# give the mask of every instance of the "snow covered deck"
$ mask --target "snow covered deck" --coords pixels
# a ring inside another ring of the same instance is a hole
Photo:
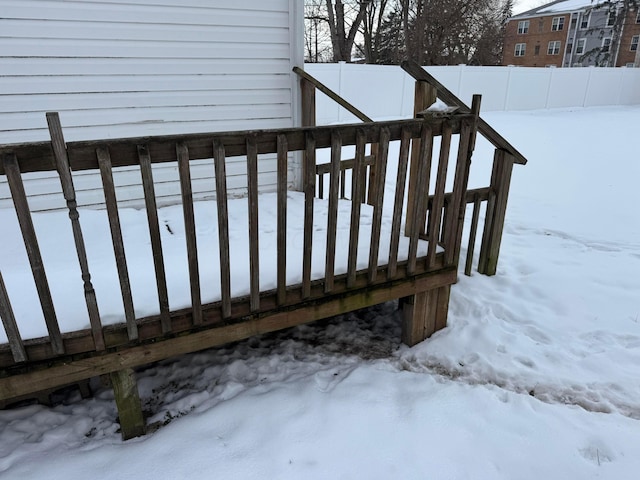
[[[16,210],[0,212],[6,241],[0,254],[0,310],[5,331],[0,335],[0,367],[3,371],[1,400],[218,344],[400,298],[406,299],[407,323],[405,341],[414,344],[446,324],[449,285],[455,282],[470,157],[477,115],[465,113],[419,119],[351,125],[123,139],[65,143],[57,114],[47,114],[52,142],[0,146],[1,175],[6,175]],[[50,170],[56,166],[68,212],[31,213],[21,177],[31,172]],[[139,210],[119,206],[113,179],[114,168],[139,167],[146,207]],[[172,161],[181,192],[182,204],[157,209],[154,191],[153,164]],[[105,210],[78,209],[72,176],[87,170],[101,176],[105,198]],[[215,200],[193,202],[190,173],[192,162],[209,158],[215,171]],[[227,196],[225,168],[230,157],[245,159],[248,197],[236,199]],[[277,192],[260,193],[256,176],[262,158],[277,156]],[[302,193],[287,189],[296,151],[303,155]],[[323,199],[317,198],[316,175],[329,177]],[[451,191],[445,192],[448,171],[455,174]],[[58,373],[36,369],[44,360]],[[389,175],[396,189],[384,188]],[[79,370],[72,363],[80,359],[85,368]],[[412,175],[421,181],[408,181],[410,162]],[[329,165],[317,166],[325,154]]]

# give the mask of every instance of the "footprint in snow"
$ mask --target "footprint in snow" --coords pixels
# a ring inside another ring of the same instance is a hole
[[[314,376],[314,380],[316,384],[316,388],[321,392],[328,392],[334,389],[336,385],[345,379],[353,371],[354,367],[346,367],[344,368],[335,368],[325,371],[316,373]]]

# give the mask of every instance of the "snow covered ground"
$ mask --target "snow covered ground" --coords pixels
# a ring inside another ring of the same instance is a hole
[[[529,158],[529,165],[515,168],[498,273],[495,277],[462,277],[452,291],[449,326],[413,349],[400,344],[399,316],[393,303],[322,322],[159,363],[139,373],[139,389],[151,422],[160,427],[152,434],[123,443],[120,438],[112,392],[95,383],[96,397],[84,401],[72,391],[56,407],[29,406],[0,413],[0,479],[159,479],[259,478],[486,479],[637,479],[640,468],[640,216],[637,204],[637,187],[640,176],[637,147],[640,106],[543,111],[488,113],[482,116]],[[480,141],[473,166],[483,174],[471,178],[471,187],[485,183],[491,150]]]

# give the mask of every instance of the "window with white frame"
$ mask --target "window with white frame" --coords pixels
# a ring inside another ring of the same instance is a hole
[[[616,18],[616,13],[615,9],[612,9],[611,11],[610,9],[607,15],[607,20],[606,25],[607,27],[611,27],[615,24]]]
[[[548,45],[548,50],[547,54],[550,55],[558,55],[560,51],[561,43],[560,41],[550,41]]]
[[[637,51],[638,49],[638,45],[640,41],[640,35],[634,35],[631,40],[630,51]]]
[[[639,8],[636,16],[636,23],[640,23],[640,10]]]
[[[530,22],[529,20],[518,21],[518,34],[524,34],[528,33]]]
[[[552,31],[559,31],[563,30],[565,18],[563,17],[554,17],[552,20]]]
[[[577,55],[581,55],[585,53],[586,43],[587,40],[583,38],[584,39],[579,39],[576,44],[576,48],[575,52]]]
[[[611,44],[611,37],[604,37],[602,41],[601,52],[609,52],[609,51]]]
[[[580,30],[581,28],[583,30],[588,29],[590,20],[590,13],[584,13],[582,16],[580,26]]]
[[[526,43],[517,43],[515,46],[515,51],[514,53],[515,57],[521,57],[525,55],[526,47]]]

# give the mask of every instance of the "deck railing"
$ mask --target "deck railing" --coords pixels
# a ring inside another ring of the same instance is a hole
[[[463,200],[463,204],[471,207],[471,224],[468,234],[464,273],[471,276],[480,212],[484,203],[485,218],[477,269],[480,274],[492,275],[496,273],[513,164],[526,164],[526,160],[522,154],[481,118],[478,118],[477,132],[495,146],[491,179],[488,186],[468,191]],[[479,97],[476,97],[478,103],[469,107],[415,62],[405,61],[401,67],[416,80],[414,104],[414,113],[416,117],[423,117],[431,114],[426,111],[438,98],[451,107],[451,111],[479,114]],[[319,90],[363,122],[372,122],[372,119],[309,74],[296,67],[293,71],[300,76],[303,108],[303,122],[307,125],[315,125],[315,90]],[[420,140],[412,142],[411,157],[411,168],[408,191],[408,203],[415,204],[414,196],[421,194],[417,160],[420,150]],[[376,159],[377,150],[375,144],[367,161],[367,173],[362,174],[374,185],[377,172]],[[439,200],[432,195],[428,199],[430,213],[435,201],[437,212],[441,207],[446,214],[453,198],[450,194],[445,196],[443,205],[438,204]],[[340,193],[344,195],[346,172],[352,168],[352,160],[344,160],[340,168],[341,174]],[[324,177],[328,172],[327,165],[318,165],[317,170],[321,196],[324,190]],[[424,223],[424,219],[419,219],[420,238],[427,239],[431,238],[429,229],[431,222]],[[377,195],[375,188],[370,188],[367,198],[370,204]],[[413,224],[413,212],[409,211],[406,224],[410,231]],[[459,220],[461,233],[466,208],[462,208]],[[460,254],[462,242],[457,242],[456,259]],[[470,150],[474,149],[475,137],[470,144]]]
[[[190,331],[198,331],[223,322],[241,322],[244,318],[294,306],[357,289],[367,289],[442,269],[451,269],[454,277],[461,234],[460,216],[467,198],[466,184],[477,114],[457,113],[445,116],[385,122],[254,131],[148,137],[65,143],[57,114],[47,114],[52,142],[0,146],[0,174],[7,177],[48,333],[48,338],[22,340],[19,326],[26,320],[15,316],[0,273],[0,314],[9,342],[0,346],[0,367],[5,369],[22,363],[119,348],[137,342],[149,342]],[[83,284],[90,329],[68,333],[60,328],[22,180],[23,173],[57,169],[68,209]],[[124,313],[122,324],[104,327],[96,299],[102,293],[93,287],[73,185],[74,173],[85,170],[95,170],[101,176]],[[136,319],[120,219],[117,194],[113,181],[113,168],[137,165],[141,173],[158,296],[158,315]],[[174,162],[181,189],[191,301],[191,308],[177,311],[170,309],[158,215],[155,200],[152,164]],[[190,172],[192,160],[212,158],[215,171],[221,289],[221,301],[203,305],[200,276]],[[250,275],[249,297],[233,298],[231,288],[231,265],[225,167],[228,157],[246,157]],[[260,252],[258,166],[264,155],[277,155],[277,287],[272,291],[260,291]],[[301,283],[287,285],[287,175],[292,152],[304,153],[304,227]],[[316,152],[328,148],[331,152],[329,164],[322,166],[329,178],[328,205],[326,232],[325,271],[322,278],[312,277],[314,206],[316,200]],[[352,168],[349,245],[336,245],[338,200],[346,195],[340,179],[345,168]],[[358,267],[357,258],[362,208],[364,198],[368,198],[373,210],[367,268]],[[416,161],[421,185],[415,202],[403,204],[412,143],[420,140],[421,149]],[[392,198],[385,199],[384,183],[387,171],[389,146],[393,141],[399,143],[395,189]],[[384,201],[393,204],[388,260],[379,262]],[[345,273],[335,273],[337,248],[348,249],[348,260]],[[445,193],[445,179],[451,158],[456,158],[454,189]],[[403,231],[406,220],[405,210],[429,225],[426,232],[415,226]],[[376,175],[367,177],[364,172],[371,160],[365,151],[375,145]],[[401,236],[409,236],[407,260],[397,257]],[[342,148],[355,146],[355,156],[348,164],[341,160]],[[450,138],[460,135],[458,154],[450,155]],[[418,255],[420,238],[430,241],[425,255]],[[428,192],[430,171],[437,174],[434,191]],[[442,137],[440,152],[433,152],[435,136]],[[373,189],[378,193],[374,196],[367,194]]]

